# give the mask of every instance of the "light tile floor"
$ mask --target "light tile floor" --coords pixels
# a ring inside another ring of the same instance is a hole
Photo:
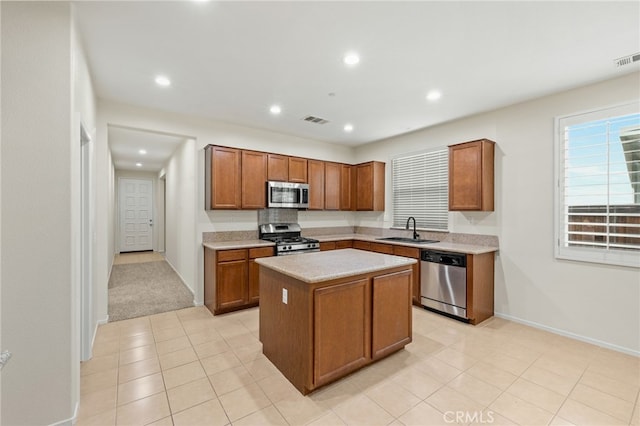
[[[447,425],[451,424],[590,425],[639,424],[640,359],[494,317],[475,327],[413,307],[413,342],[400,351],[306,397],[302,396],[262,354],[258,334],[258,308],[213,317],[204,306],[181,310],[99,326],[94,346],[94,357],[81,366],[81,400],[78,425],[352,425]]]

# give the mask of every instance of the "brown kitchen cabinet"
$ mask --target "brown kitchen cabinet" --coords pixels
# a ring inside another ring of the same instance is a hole
[[[325,169],[323,161],[315,160],[307,160],[308,168],[309,199],[309,210],[323,210],[325,207],[325,198],[324,194],[325,188]]]
[[[340,194],[340,210],[355,210],[355,173],[355,169],[353,166],[346,164],[341,164]]]
[[[420,299],[420,249],[418,248],[375,242],[369,242],[357,240],[353,242],[353,248],[387,254],[391,254],[399,256],[413,258],[418,260],[418,262],[412,265],[413,276],[412,277],[412,287],[411,292],[413,305],[421,306]]]
[[[261,209],[266,207],[266,192],[267,170],[267,153],[250,151],[242,150],[242,186],[242,209]]]
[[[324,196],[325,196],[324,205],[325,210],[341,210],[341,184],[342,164],[331,162],[324,162],[325,169],[324,182],[325,187]]]
[[[449,211],[494,211],[494,158],[495,142],[486,139],[468,142],[449,146]]]
[[[208,209],[240,209],[242,206],[241,167],[242,157],[241,150],[232,148],[216,146],[210,146],[205,150],[206,164],[207,186],[208,190],[205,196],[205,204]]]
[[[205,306],[215,315],[258,305],[259,301],[259,283],[258,266],[255,262],[256,258],[273,256],[273,246],[244,249],[215,250],[205,247],[205,259],[204,288]]]
[[[478,324],[494,315],[494,281],[495,277],[494,266],[495,252],[475,254],[466,254],[467,264],[467,315],[470,323],[474,325]]]
[[[261,285],[260,334],[264,354],[301,393],[306,394],[400,349],[412,341],[412,314],[410,300],[412,270],[405,266],[323,282],[307,283],[261,265],[260,274]],[[283,291],[287,293],[288,303],[283,303]]]
[[[374,161],[360,164],[354,166],[356,170],[356,210],[361,211],[384,211],[385,207],[385,163]]]
[[[288,181],[296,183],[308,183],[308,160],[304,158],[292,157],[288,157]]]
[[[269,181],[278,181],[287,182],[289,178],[289,157],[284,155],[274,154],[269,153],[267,158],[268,163],[267,170],[268,168],[267,176]]]
[[[371,358],[371,293],[368,279],[360,279],[340,284],[316,289],[313,294],[314,336],[313,346],[314,354],[313,382],[315,387],[325,384],[343,376],[365,365]]]
[[[332,241],[328,242],[320,242],[319,247],[320,245],[320,251],[335,250],[336,248],[336,243]]]

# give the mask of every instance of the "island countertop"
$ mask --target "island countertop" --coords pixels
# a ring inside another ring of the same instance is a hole
[[[256,263],[304,282],[314,283],[363,274],[398,267],[415,264],[417,260],[410,258],[351,249],[334,250],[286,256],[267,257],[255,259]]]

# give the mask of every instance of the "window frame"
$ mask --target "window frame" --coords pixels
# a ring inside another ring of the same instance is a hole
[[[565,194],[563,178],[566,159],[564,155],[565,142],[564,137],[564,129],[568,126],[631,114],[640,113],[640,100],[628,102],[555,117],[554,122],[554,255],[556,259],[640,268],[640,251],[624,250],[619,250],[608,248],[565,246],[564,230],[565,218],[565,207],[564,198]]]
[[[424,226],[424,224],[417,224],[416,229],[429,232],[439,232],[446,233],[450,232],[451,221],[450,218],[450,213],[448,209],[448,187],[449,183],[448,174],[449,163],[448,159],[449,153],[449,148],[445,145],[427,148],[422,150],[399,154],[392,157],[392,171],[391,176],[392,200],[393,204],[392,213],[392,229],[406,229],[405,226],[396,225],[396,216],[397,208],[396,203],[395,176],[395,161],[409,157],[438,152],[442,152],[446,157],[444,163],[444,178],[446,182],[446,187],[444,193],[446,197],[444,205],[446,217],[446,228],[442,229]],[[413,214],[410,216],[426,216],[428,215]]]

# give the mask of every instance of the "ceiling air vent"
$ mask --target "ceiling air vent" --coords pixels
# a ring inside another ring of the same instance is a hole
[[[328,120],[321,118],[309,115],[309,116],[304,117],[302,120],[313,123],[318,124],[325,124],[329,122]]]
[[[630,55],[620,58],[614,60],[615,66],[619,67],[631,64],[640,61],[640,53],[635,53],[637,54]]]

